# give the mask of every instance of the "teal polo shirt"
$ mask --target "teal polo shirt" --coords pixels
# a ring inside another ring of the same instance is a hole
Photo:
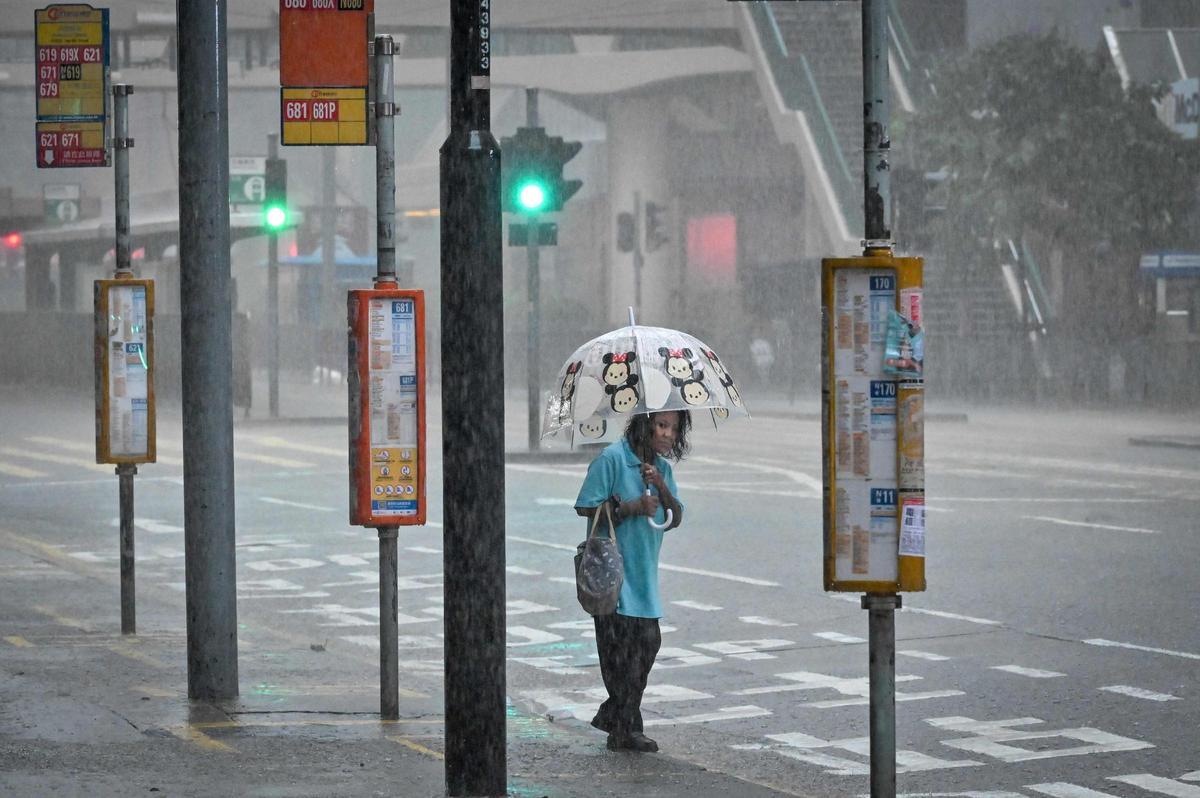
[[[617,613],[626,616],[649,618],[661,618],[663,613],[658,587],[658,561],[665,531],[652,528],[646,517],[638,515],[626,519],[616,526],[617,543],[624,561],[624,581],[618,601]],[[589,466],[587,474],[574,506],[580,508],[595,508],[615,493],[623,501],[633,500],[643,494],[646,487],[640,476],[641,462],[632,450],[627,439],[623,438],[605,448]],[[679,500],[671,463],[656,454],[656,465],[672,494]],[[602,516],[596,534],[607,534],[607,522]],[[660,505],[656,518],[657,523],[665,523],[665,509]]]

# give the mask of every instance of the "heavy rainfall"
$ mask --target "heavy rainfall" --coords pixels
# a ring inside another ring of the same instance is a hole
[[[108,7],[10,0],[0,23],[0,794],[21,795],[684,797],[1200,798],[1200,141],[1200,3],[1195,0],[653,0],[643,1],[112,0]]]

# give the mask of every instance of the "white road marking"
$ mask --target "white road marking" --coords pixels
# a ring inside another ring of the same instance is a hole
[[[772,712],[766,709],[752,705],[724,707],[714,712],[671,718],[657,718],[645,720],[643,725],[648,727],[668,725],[709,723],[719,721],[771,716]]]
[[[1043,497],[1014,496],[1000,497],[959,497],[938,495],[938,502],[994,503],[1014,504],[1018,503],[1031,504],[1143,504],[1157,502],[1159,499],[1141,498],[1085,497],[1059,497],[1055,498]]]
[[[772,618],[759,616],[740,616],[739,620],[744,623],[774,627],[793,627],[798,625],[793,622],[789,622],[778,620]]]
[[[238,432],[234,440],[246,440],[263,446],[307,453],[324,455],[341,458],[347,458],[347,451],[343,449],[301,443],[288,440],[280,437],[243,433]]]
[[[767,735],[767,738],[783,744],[784,747],[770,747],[774,751],[783,756],[826,768],[829,775],[870,775],[869,764],[851,759],[820,753],[814,749],[829,748],[840,749],[869,760],[869,737],[850,738],[827,740],[801,733]],[[909,750],[896,750],[897,773],[904,773],[979,766],[983,763],[973,760],[946,760]]]
[[[508,565],[505,569],[507,573],[518,575],[531,576],[541,575],[542,572],[518,566]]]
[[[1056,782],[1026,785],[1026,788],[1053,798],[1114,798],[1108,793],[1104,793],[1069,783]]]
[[[549,577],[549,581],[572,585],[576,585],[576,581],[574,578],[566,577]]]
[[[898,650],[896,654],[900,655],[912,657],[929,661],[948,661],[950,657],[934,653],[917,650]]]
[[[1149,791],[1175,798],[1200,798],[1200,787],[1180,783],[1172,779],[1160,777],[1148,774],[1136,774],[1123,776],[1109,777],[1109,780],[1125,783]]]
[[[507,632],[510,639],[507,643],[507,647],[517,647],[557,642],[563,640],[562,636],[542,630],[524,626],[507,626]]]
[[[505,462],[505,469],[526,473],[530,473],[569,477],[576,480],[585,474],[588,466],[582,465],[565,465],[558,467],[541,466],[526,464],[511,463]]]
[[[95,443],[79,441],[43,436],[29,436],[25,440],[44,445],[55,446],[64,450],[81,452],[95,455]],[[162,464],[179,466],[183,463],[182,459],[161,455],[156,452],[156,462]]]
[[[1200,770],[1196,770],[1182,775],[1180,777],[1181,780],[1196,781],[1200,781]]]
[[[969,737],[941,741],[943,745],[990,757],[1009,763],[1110,752],[1139,750],[1156,747],[1150,743],[1110,733],[1091,727],[1081,727],[1053,730],[1024,730],[1011,727],[1034,725],[1044,723],[1040,718],[1026,717],[995,721],[980,721],[960,716],[925,718],[925,722],[937,728],[973,735]],[[1077,747],[1034,750],[1006,744],[1023,741],[1039,741],[1062,738],[1085,743]]]
[[[794,683],[743,689],[731,692],[730,695],[755,695],[829,689],[851,698],[807,702],[802,705],[821,709],[869,705],[869,678],[845,678],[810,672],[776,673],[777,677]],[[895,691],[895,701],[900,702],[959,696],[965,694],[957,689],[920,692]],[[917,681],[922,678],[914,675],[899,675],[894,678],[896,683]]]
[[[82,459],[31,451],[12,447],[0,447],[0,454],[2,454],[20,459],[29,459],[38,461],[83,468],[93,471],[107,473],[111,475],[115,474],[114,465],[104,465]]]
[[[694,456],[690,459],[694,462],[720,466],[724,468],[737,468],[782,476],[809,489],[810,493],[818,497],[822,496],[823,486],[821,479],[794,469],[757,463],[741,461],[732,461],[710,457]]]
[[[713,611],[718,611],[723,609],[722,607],[691,600],[678,600],[671,603],[685,608],[708,612]],[[573,583],[575,580],[567,580]]]
[[[1065,674],[1058,672],[1029,668],[1013,664],[1009,665],[991,666],[991,669],[1028,677],[1042,679],[1063,677]]]
[[[506,601],[506,614],[509,616],[557,611],[558,607],[546,605],[523,599],[515,599]]]
[[[574,507],[575,503],[573,499],[566,498],[544,497],[539,497],[535,499],[535,503],[540,506],[557,506]]]
[[[300,509],[304,509],[325,512],[336,512],[339,508],[296,502],[270,497],[259,496],[259,500],[266,503],[292,507]]]
[[[1001,790],[997,791],[987,790],[980,791],[969,790],[960,792],[938,792],[906,793],[900,794],[897,798],[1027,798],[1024,794]],[[864,794],[859,798],[870,798],[869,794]]]
[[[1111,531],[1118,531],[1142,534],[1160,534],[1158,530],[1143,528],[1101,524],[1075,521],[1053,517],[1041,516],[1021,516],[1025,519],[1057,524],[1065,526],[1089,528]]]
[[[910,612],[918,614],[923,614],[955,620],[959,620],[984,625],[1002,626],[1002,622],[988,619],[936,610],[914,607],[906,605],[902,608],[901,612]],[[860,596],[842,593],[825,593],[827,598],[860,605]]]
[[[729,656],[756,654],[768,651],[784,649],[795,645],[793,641],[781,639],[753,639],[751,640],[719,641],[708,643],[694,643],[693,647]],[[765,657],[756,657],[753,659],[762,659]]]
[[[1152,653],[1156,653],[1188,659],[1196,660],[1200,660],[1200,654],[1191,653],[1113,641],[1100,638],[1095,638],[1082,641],[1086,644],[1104,647],[1116,647]]]
[[[868,642],[865,639],[848,635],[833,631],[813,632],[813,636],[834,642],[845,644],[859,644]]]
[[[999,626],[1004,624],[999,621],[954,613],[929,609],[905,606],[901,611],[927,615],[983,625]],[[854,600],[857,604],[859,599],[855,596]]]
[[[39,471],[11,464],[0,462],[0,473],[16,477],[34,479],[49,476],[46,472]]]
[[[431,554],[439,555],[443,553],[441,549],[421,546],[411,546],[406,548],[407,551],[411,551],[416,553]]]
[[[257,571],[286,571],[310,569],[324,565],[322,561],[305,558],[281,558],[273,560],[264,560],[244,563],[246,567]]]
[[[304,469],[315,468],[316,464],[311,462],[294,460],[270,455],[257,454],[235,451],[235,459],[244,460],[282,467],[292,469]]]
[[[135,517],[134,522],[135,528],[141,529],[152,534],[175,534],[184,532],[183,527],[165,523],[156,519]],[[116,528],[120,527],[120,517],[110,519],[110,526]]]
[[[1112,685],[1098,688],[1099,689],[1105,691],[1151,701],[1163,702],[1177,700],[1182,700],[1177,696],[1160,693],[1146,689],[1125,685]]]
[[[660,569],[677,572],[703,576],[746,584],[770,587],[780,587],[778,583],[755,578],[672,565],[665,563],[660,563]],[[506,540],[566,551],[575,552],[577,546],[555,543],[513,535],[507,535]]]
[[[700,666],[720,662],[720,658],[698,653],[685,648],[664,647],[660,649],[654,665],[654,669],[669,669]]]

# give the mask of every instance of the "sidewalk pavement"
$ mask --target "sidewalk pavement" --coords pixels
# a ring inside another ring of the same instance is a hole
[[[261,615],[247,612],[239,620],[239,697],[211,703],[188,701],[184,596],[144,575],[138,585],[137,636],[120,635],[118,571],[115,565],[78,559],[0,517],[0,725],[0,796],[245,796],[255,798],[389,796],[423,798],[446,795],[443,685],[438,671],[401,671],[400,720],[388,723],[379,718],[378,654],[357,646],[302,637],[281,628],[264,628]],[[776,798],[794,794],[708,770],[695,752],[667,750],[648,755],[606,751],[604,735],[580,720],[537,715],[511,704],[507,711],[507,795],[516,798],[726,798]],[[344,423],[345,386],[295,386],[280,398],[287,422],[271,421],[257,408],[237,424],[295,424],[298,417]],[[510,429],[522,441],[524,417],[510,408]]]
[[[187,701],[186,639],[181,596],[151,585],[139,586],[138,635],[120,635],[116,569],[71,558],[59,549],[8,530],[0,522],[0,568],[12,588],[0,594],[0,796],[245,796],[252,798],[387,796],[422,798],[445,795],[443,695],[436,673],[401,673],[400,720],[386,723],[378,717],[377,655],[361,656],[353,646],[330,650],[281,630],[256,628],[250,618],[239,626],[240,696],[236,699],[208,703]],[[640,796],[646,798],[777,798],[791,794],[711,771],[680,752],[641,755],[606,751],[604,735],[578,720],[531,715],[510,704],[507,713],[507,795],[516,798],[584,798]]]

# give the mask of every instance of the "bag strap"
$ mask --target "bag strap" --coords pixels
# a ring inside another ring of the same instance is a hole
[[[609,531],[609,539],[616,543],[615,531],[608,500],[605,500],[601,505],[597,507],[592,517],[592,523],[588,535],[589,539],[595,534],[596,528],[599,522],[601,509],[608,521]]]

